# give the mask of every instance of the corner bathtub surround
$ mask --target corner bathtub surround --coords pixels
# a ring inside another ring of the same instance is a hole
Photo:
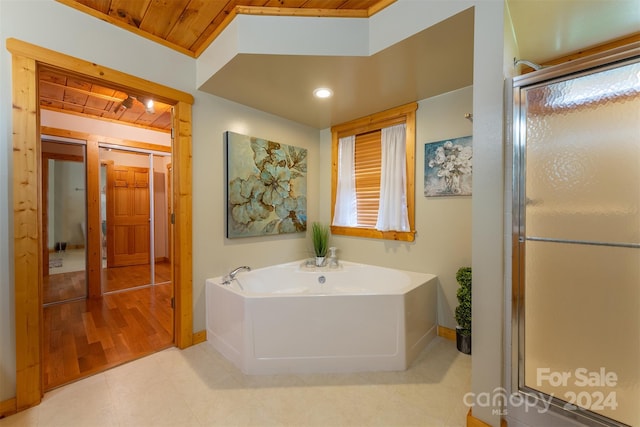
[[[302,260],[241,273],[228,285],[223,285],[223,277],[206,280],[206,293],[207,335],[209,343],[246,374],[313,373],[372,371],[395,371],[407,369],[415,358],[436,335],[436,275],[412,272],[342,261],[340,269],[306,269]]]

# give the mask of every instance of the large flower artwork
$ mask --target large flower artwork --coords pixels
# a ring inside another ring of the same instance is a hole
[[[226,131],[228,196],[227,217],[227,234],[229,238],[300,232],[306,231],[306,196],[307,150],[305,149]]]
[[[471,195],[472,189],[472,140],[470,136],[425,144],[425,169],[424,173],[425,185],[424,192],[425,196],[440,196]]]

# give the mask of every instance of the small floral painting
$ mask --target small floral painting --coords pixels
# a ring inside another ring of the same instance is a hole
[[[424,196],[466,196],[472,194],[472,137],[469,136],[425,144]]]
[[[228,199],[227,214],[227,237],[231,238],[301,232],[305,231],[307,222],[306,203],[307,149],[300,148],[271,141],[226,131]]]

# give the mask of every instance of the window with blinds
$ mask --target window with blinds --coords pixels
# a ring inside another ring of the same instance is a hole
[[[368,133],[357,135],[355,140],[354,161],[354,171],[356,192],[357,214],[357,222],[359,226],[370,227],[375,227],[377,220],[380,195],[381,151],[381,130],[376,130]]]
[[[354,151],[354,169],[356,193],[357,215],[357,226],[331,226],[331,234],[408,241],[414,241],[415,233],[415,115],[418,106],[416,102],[381,112],[332,127],[332,208],[335,208],[338,179],[338,161],[339,139],[348,136],[355,136]],[[382,231],[376,229],[380,196],[380,183],[382,152],[381,147],[382,129],[404,123],[406,127],[406,151],[407,209],[409,224],[411,231],[404,232],[398,231]],[[332,222],[334,212],[332,209]]]

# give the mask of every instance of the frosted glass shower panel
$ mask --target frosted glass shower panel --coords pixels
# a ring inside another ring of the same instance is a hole
[[[525,92],[526,102],[526,230],[527,236],[568,240],[626,243],[639,243],[640,237],[640,64],[636,63],[563,81],[531,87]]]
[[[518,187],[519,214],[518,221],[520,288],[523,298],[518,320],[523,328],[519,344],[519,385],[537,396],[555,397],[564,410],[601,422],[640,426],[640,300],[640,64],[635,60],[603,64],[600,69],[586,68],[581,75],[567,69],[567,74],[553,79],[542,76],[519,92],[519,149],[515,160],[521,180]]]
[[[526,245],[526,260],[527,284],[526,290],[524,375],[526,386],[629,425],[640,425],[640,351],[640,249],[630,248],[528,241]],[[588,382],[584,382],[584,377],[593,378]]]

